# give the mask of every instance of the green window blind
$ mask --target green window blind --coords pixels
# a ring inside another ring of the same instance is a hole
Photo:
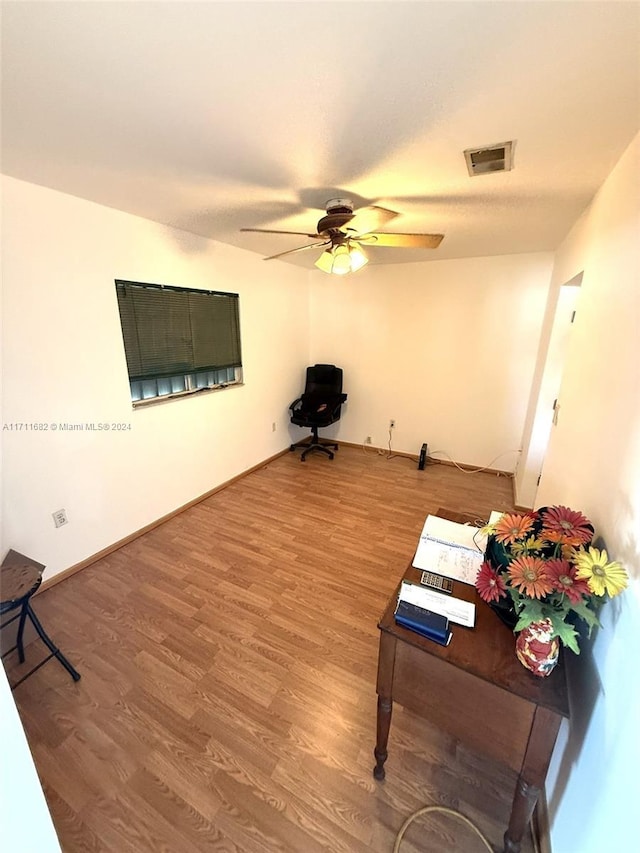
[[[116,280],[116,288],[128,369],[130,381],[168,377],[183,374],[242,366],[239,315],[239,298],[237,294],[189,289]]]

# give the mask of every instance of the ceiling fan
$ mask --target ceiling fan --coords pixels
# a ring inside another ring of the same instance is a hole
[[[241,228],[242,232],[250,232],[304,236],[317,241],[312,243],[267,257],[265,261],[280,258],[287,255],[316,248],[325,247],[315,265],[324,272],[342,275],[358,270],[369,261],[362,247],[422,248],[431,249],[438,247],[443,238],[441,234],[386,233],[375,230],[401,214],[385,208],[376,206],[363,207],[354,212],[352,200],[344,198],[334,198],[325,203],[326,214],[317,222],[316,233],[312,233],[252,228]]]

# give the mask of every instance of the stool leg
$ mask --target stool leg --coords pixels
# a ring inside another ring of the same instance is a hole
[[[58,660],[70,674],[74,681],[78,681],[81,676],[75,669],[67,659],[53,643],[47,635],[31,607],[28,601],[25,608],[40,638]]]
[[[17,636],[17,646],[20,663],[24,663],[25,659],[23,637],[24,630],[29,608],[28,600],[23,603],[20,615]]]

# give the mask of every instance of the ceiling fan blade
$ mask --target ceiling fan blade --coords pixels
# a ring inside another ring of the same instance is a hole
[[[290,235],[303,236],[311,238],[316,238],[320,236],[320,235],[316,233],[312,233],[288,231],[254,228],[241,228],[240,231],[243,232],[266,233],[271,234],[281,234]]]
[[[443,239],[444,235],[440,234],[418,234],[396,233],[379,233],[370,233],[357,237],[351,238],[367,246],[410,248],[421,248],[434,249],[438,247]]]
[[[289,250],[264,258],[264,260],[270,260],[280,258],[284,256],[309,249],[321,247],[326,246],[331,244],[330,240],[315,243],[303,246],[290,250]]]
[[[369,206],[356,211],[353,216],[343,229],[347,233],[352,232],[356,234],[368,234],[400,215],[399,213],[377,206]]]

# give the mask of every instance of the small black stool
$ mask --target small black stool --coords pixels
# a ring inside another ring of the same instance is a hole
[[[14,689],[53,657],[57,658],[75,681],[80,679],[80,675],[47,635],[31,606],[30,599],[41,585],[44,566],[14,551],[10,551],[0,567],[0,616],[17,609],[19,612],[0,625],[0,630],[19,619],[16,645],[2,654],[2,659],[17,649],[20,663],[24,663],[25,659],[23,637],[27,617],[29,618],[40,638],[50,650],[50,654],[15,683],[10,689]]]

